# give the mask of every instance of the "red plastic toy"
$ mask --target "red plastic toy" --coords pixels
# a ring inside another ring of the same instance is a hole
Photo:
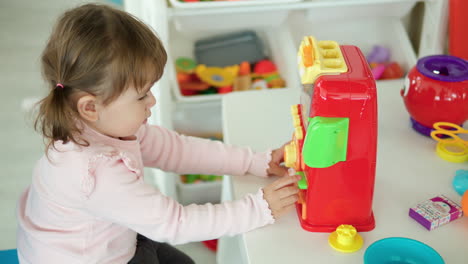
[[[468,27],[468,20],[466,17],[468,13],[468,0],[450,0],[449,13],[449,51],[451,55],[459,57],[468,60],[468,35],[466,31]]]
[[[408,111],[412,118],[412,124],[414,129],[422,134],[429,136],[434,123],[439,122],[447,122],[462,125],[468,118],[468,62],[460,58],[446,55],[436,55],[424,57],[418,60],[417,65],[410,70],[406,82],[405,87],[401,92],[404,102]]]
[[[386,66],[381,76],[381,79],[397,79],[402,78],[404,77],[404,73],[401,67],[398,63],[394,62],[392,62],[387,65]]]
[[[293,140],[285,149],[285,165],[293,168],[304,177],[299,183],[300,193],[300,200],[297,206],[297,211],[301,225],[305,230],[317,232],[333,232],[340,224],[352,225],[359,231],[371,231],[375,226],[372,208],[376,162],[377,124],[377,108],[376,85],[366,59],[356,46],[339,46],[336,42],[326,41],[317,42],[311,37],[306,37],[301,45],[299,55],[302,59],[302,81],[305,89],[299,105],[293,106],[292,110],[295,129]]]
[[[212,240],[202,241],[203,244],[209,249],[215,252],[217,251],[217,247],[218,241],[219,240],[216,239]]]
[[[256,63],[254,67],[254,73],[257,74],[261,75],[264,74],[272,73],[277,71],[277,67],[272,61],[265,59]]]

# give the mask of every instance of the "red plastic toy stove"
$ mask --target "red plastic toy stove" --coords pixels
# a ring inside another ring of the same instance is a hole
[[[341,46],[333,41],[317,41],[312,37],[305,37],[301,44],[299,52],[299,64],[302,82],[304,86],[300,104],[292,106],[292,112],[295,130],[292,141],[285,147],[285,165],[294,168],[303,178],[299,181],[300,195],[297,211],[301,225],[305,230],[317,232],[332,232],[341,224],[352,225],[359,231],[371,231],[375,226],[372,208],[376,163],[377,123],[377,108],[376,85],[366,59],[356,46]]]

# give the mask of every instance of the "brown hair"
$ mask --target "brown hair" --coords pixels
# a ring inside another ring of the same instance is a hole
[[[160,79],[167,59],[167,55],[161,42],[150,28],[136,18],[125,12],[103,5],[87,4],[67,11],[59,18],[49,39],[41,58],[43,75],[50,89],[49,94],[39,102],[39,111],[34,125],[35,129],[43,134],[48,148],[57,140],[61,140],[65,143],[70,141],[82,145],[87,145],[87,141],[83,141],[78,138],[80,133],[76,121],[79,116],[72,96],[78,92],[85,92],[102,98],[104,104],[108,104],[114,100],[131,85],[139,91],[146,85]]]

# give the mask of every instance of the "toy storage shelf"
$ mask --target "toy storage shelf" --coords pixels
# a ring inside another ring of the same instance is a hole
[[[319,1],[257,6],[240,6],[236,8],[215,8],[181,9],[175,7],[169,8],[167,25],[168,35],[169,60],[167,71],[174,102],[174,127],[179,131],[203,136],[217,134],[221,131],[221,115],[220,100],[222,94],[186,96],[181,95],[175,75],[174,60],[179,57],[189,57],[194,58],[194,44],[196,40],[217,35],[246,30],[251,30],[255,31],[263,43],[267,54],[276,64],[280,74],[286,81],[286,89],[296,89],[301,87],[297,69],[297,48],[303,36],[312,35],[319,40],[335,40],[342,44],[347,44],[359,46],[365,55],[369,53],[373,45],[382,45],[390,49],[392,53],[392,60],[397,61],[405,72],[416,63],[416,56],[402,21],[402,17],[410,12],[417,1],[399,0],[361,1],[340,0],[342,1]]]
[[[169,69],[169,76],[172,90],[176,100],[180,102],[192,102],[219,101],[223,94],[197,95],[185,96],[180,93],[179,86],[176,79],[173,62],[179,57],[187,57],[194,58],[194,49],[195,41],[201,39],[206,38],[249,30],[255,32],[262,44],[266,57],[270,59],[277,65],[279,74],[285,79],[287,85],[292,84],[296,85],[298,81],[297,77],[295,60],[289,59],[296,56],[293,42],[288,27],[279,25],[275,26],[264,26],[265,21],[257,23],[252,23],[250,27],[244,26],[235,26],[229,25],[228,27],[215,29],[211,28],[202,28],[194,27],[191,23],[189,27],[178,25],[175,21],[169,24],[169,43],[172,43],[170,47],[170,56],[168,65]]]
[[[193,203],[201,204],[208,203],[219,203],[221,200],[221,193],[222,181],[221,181],[194,183],[189,184],[178,181],[177,184],[178,197],[181,204],[187,205]]]
[[[308,35],[313,35],[319,40],[334,40],[342,44],[349,44],[359,46],[365,55],[369,53],[373,45],[382,45],[390,49],[392,53],[391,59],[399,63],[406,72],[416,61],[416,56],[402,21],[402,17],[410,12],[417,1],[409,0],[365,0],[355,1],[347,0],[331,1],[315,1],[284,4],[255,6],[240,6],[236,8],[200,8],[195,10],[191,9],[169,8],[169,34],[170,61],[168,66],[171,89],[177,102],[197,102],[219,100],[223,95],[207,95],[185,96],[181,95],[175,76],[173,61],[179,57],[194,57],[193,47],[196,40],[211,36],[241,31],[247,29],[255,31],[263,42],[267,52],[278,67],[280,75],[285,79],[287,88],[301,88],[298,77],[296,58],[297,48],[303,36]]]

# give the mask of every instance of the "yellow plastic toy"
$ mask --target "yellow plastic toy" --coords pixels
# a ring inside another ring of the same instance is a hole
[[[355,228],[351,225],[340,225],[335,229],[337,230],[330,234],[329,239],[329,245],[334,249],[341,252],[347,253],[351,253],[357,251],[361,248],[363,244],[363,240],[361,236],[357,232]]]
[[[468,142],[456,135],[459,134],[468,134],[468,130],[466,130],[459,126],[455,124],[447,122],[438,122],[433,125],[435,130],[431,132],[431,137],[437,141],[436,152],[440,157],[450,162],[454,162],[459,163],[468,161]],[[444,138],[439,136],[446,136]]]
[[[308,36],[302,40],[298,53],[298,62],[301,79],[302,84],[312,84],[318,76],[326,74],[340,74],[348,71],[347,66],[338,43],[334,41],[316,41],[314,37]]]
[[[235,78],[238,74],[239,70],[239,65],[228,66],[223,68],[219,67],[208,67],[204,64],[200,64],[195,68],[195,72],[200,79],[204,82],[216,87],[220,87],[229,86],[233,84]]]

